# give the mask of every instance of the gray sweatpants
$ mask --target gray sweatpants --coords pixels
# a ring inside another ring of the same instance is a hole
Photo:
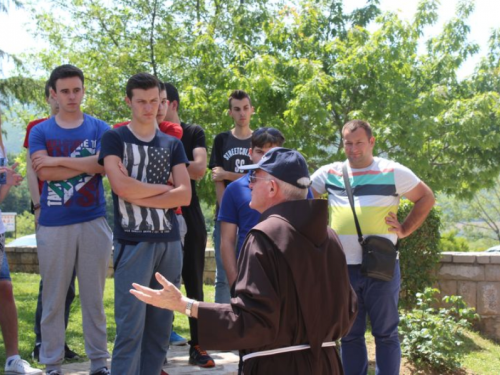
[[[133,282],[155,289],[162,289],[155,276],[156,271],[160,273],[176,286],[180,287],[182,264],[182,250],[180,241],[155,243],[141,242],[135,245],[124,245],[115,241],[114,261],[115,267],[115,308],[116,336],[111,367],[112,375],[159,375],[164,362],[168,347],[173,315],[172,311],[155,307],[142,302],[130,293]]]
[[[103,295],[107,270],[111,252],[112,242],[111,231],[105,219],[101,217],[92,221],[64,226],[49,227],[40,225],[37,230],[37,242],[40,271],[44,286],[44,290],[42,302],[43,312],[41,321],[42,341],[40,356],[40,362],[47,365],[47,370],[60,369],[64,356],[65,331],[64,316],[66,295],[75,268],[78,281],[82,312],[83,328],[86,354],[91,361],[91,372],[104,367],[109,354],[107,350],[106,319],[103,306]]]

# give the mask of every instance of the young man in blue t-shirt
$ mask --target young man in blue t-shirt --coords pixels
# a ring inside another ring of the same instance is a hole
[[[114,229],[115,309],[116,337],[112,361],[112,374],[123,375],[160,374],[168,348],[173,312],[144,305],[129,293],[132,283],[144,284],[155,288],[159,287],[154,274],[159,272],[174,284],[179,285],[182,266],[182,250],[177,219],[174,210],[178,206],[189,205],[191,198],[191,187],[187,167],[188,161],[181,141],[158,130],[156,120],[160,97],[160,83],[155,77],[144,72],[131,77],[127,84],[125,101],[132,111],[132,120],[128,125],[108,131],[103,137],[99,163],[103,164],[112,188],[115,218]]]
[[[37,231],[37,246],[40,270],[44,285],[44,291],[42,299],[43,311],[41,322],[42,342],[39,361],[47,366],[47,375],[62,375],[61,366],[64,356],[65,335],[64,318],[66,295],[75,269],[79,284],[86,353],[91,362],[91,375],[109,375],[106,363],[109,354],[107,350],[106,321],[103,305],[103,295],[111,248],[111,232],[105,218],[105,202],[102,181],[103,168],[97,162],[101,144],[101,136],[110,128],[106,123],[83,113],[80,107],[84,94],[84,77],[81,70],[71,65],[62,65],[53,70],[49,79],[51,96],[59,103],[59,114],[34,127],[29,138],[29,149],[33,168],[40,180],[45,181],[40,199],[41,209]]]
[[[231,287],[236,279],[237,271],[236,260],[244,240],[249,230],[258,223],[260,216],[259,212],[249,207],[251,199],[251,193],[247,174],[228,185],[223,195],[217,220],[221,222],[221,255],[229,286]],[[281,132],[277,129],[264,127],[253,132],[251,139],[251,148],[249,152],[253,164],[258,163],[264,154],[272,148],[282,146],[285,140]],[[237,245],[235,250],[236,236],[238,236]]]

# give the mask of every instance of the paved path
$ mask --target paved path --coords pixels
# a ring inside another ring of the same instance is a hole
[[[209,369],[204,369],[197,366],[188,365],[188,354],[189,345],[183,346],[171,347],[168,354],[168,363],[163,369],[170,375],[190,374],[203,375],[237,375],[237,370],[239,358],[236,352],[227,352],[209,351],[209,353],[214,359],[217,367]],[[63,364],[63,370],[65,375],[88,375],[89,371],[89,362],[85,362],[81,363]]]

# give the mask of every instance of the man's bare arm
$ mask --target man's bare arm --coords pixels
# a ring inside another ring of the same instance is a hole
[[[318,193],[315,189],[311,187],[311,189],[314,199],[318,199],[320,198],[322,194]]]
[[[48,156],[46,150],[39,150],[34,153],[31,157],[32,166],[36,173],[39,179],[43,181],[57,181],[66,180],[84,173],[81,171],[65,167],[50,167],[46,166],[37,168],[34,166],[34,162],[35,158],[39,157]]]
[[[0,185],[0,203],[2,203],[5,198],[8,194],[12,185]]]
[[[215,181],[223,181],[225,180],[230,181],[234,181],[242,177],[243,175],[244,174],[226,171],[221,167],[214,167],[212,170],[212,180]]]
[[[182,206],[189,206],[191,199],[191,188],[189,175],[185,164],[181,163],[172,168],[172,172],[174,184],[175,187],[169,186],[169,191],[150,197],[138,199],[125,199],[129,202],[143,207],[167,209]]]
[[[27,181],[31,199],[34,205],[40,204],[40,195],[37,175],[33,169],[31,159],[29,155],[29,150],[27,150],[26,165],[26,173]],[[37,224],[40,211],[40,209],[36,209],[34,213],[35,215],[35,221]]]
[[[173,188],[171,186],[156,184],[151,184],[142,182],[128,176],[122,171],[121,160],[118,156],[112,155],[104,157],[104,169],[114,192],[123,199],[129,202],[134,199],[139,199],[146,198],[162,194]]]
[[[207,167],[206,168],[207,162],[207,153],[206,149],[202,147],[198,147],[193,150],[193,156],[194,160],[190,162],[189,166],[187,167],[189,175],[192,180],[198,180],[202,179],[205,174]]]
[[[98,155],[99,154],[85,157],[53,157],[46,155],[36,153],[32,159],[32,165],[34,170],[37,171],[42,168],[47,167],[64,167],[70,169],[79,171],[80,173],[95,174],[100,174],[104,173],[104,167],[98,164]]]
[[[223,181],[215,181],[215,185],[216,197],[218,205],[220,206],[225,189],[225,186]]]
[[[422,225],[435,203],[435,198],[432,191],[424,182],[420,182],[416,187],[409,192],[405,194],[406,198],[407,198],[414,203],[414,207],[401,225],[397,219],[397,215],[391,211],[386,218],[386,223],[390,226],[389,231],[397,234],[399,238],[404,238],[408,236]]]
[[[230,288],[236,280],[237,274],[236,253],[235,249],[237,230],[237,225],[235,224],[222,221],[221,224],[221,242],[220,246],[223,265],[226,272],[228,283]]]
[[[0,185],[0,203],[2,203],[5,198],[8,194],[12,186],[17,186],[21,183],[23,179],[21,175],[14,170],[17,168],[18,164],[17,162],[10,167],[0,167],[0,173],[6,173],[6,179],[5,184]]]

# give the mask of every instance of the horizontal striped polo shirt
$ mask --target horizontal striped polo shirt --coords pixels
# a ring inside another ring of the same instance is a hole
[[[385,217],[391,212],[397,213],[400,197],[416,187],[420,180],[412,171],[398,163],[374,156],[374,161],[369,167],[361,169],[351,169],[348,164],[349,179],[353,192],[356,212],[363,235],[378,235],[388,238],[396,244],[397,236],[389,232],[389,227],[385,222]],[[312,176],[312,188],[321,194],[328,193],[328,198],[330,209],[330,225],[339,236],[346,255],[347,264],[361,264],[362,258],[362,251],[359,243],[353,215],[346,192],[342,174],[343,162],[336,162],[319,168]]]

